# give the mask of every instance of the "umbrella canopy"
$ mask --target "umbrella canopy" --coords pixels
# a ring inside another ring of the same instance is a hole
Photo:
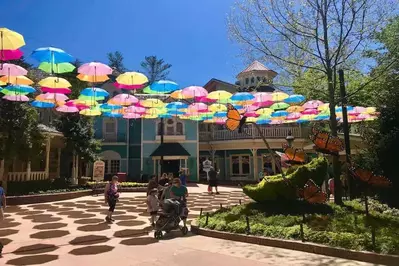
[[[4,81],[3,82],[12,84],[17,85],[30,85],[34,83],[33,81],[28,78],[24,76],[4,76],[0,78],[0,81]]]
[[[97,116],[101,115],[101,112],[99,108],[97,107],[93,107],[89,109],[84,109],[79,112],[81,115],[88,116]]]
[[[63,105],[64,106],[60,106],[56,108],[56,111],[64,113],[74,113],[79,112],[79,108],[75,106],[71,106]]]
[[[83,81],[95,83],[103,82],[109,80],[109,77],[106,75],[101,75],[93,76],[81,74],[79,74],[78,73],[77,78]]]
[[[184,88],[181,93],[185,99],[191,99],[197,97],[205,97],[208,95],[208,91],[204,88],[199,86],[190,86],[185,88]]]
[[[60,93],[65,94],[69,94],[71,93],[71,89],[67,88],[53,88],[45,87],[41,87],[42,92]]]
[[[312,100],[307,102],[302,106],[306,109],[316,109],[320,106],[324,104],[322,101],[316,100]]]
[[[114,118],[118,118],[123,117],[123,114],[119,113],[105,112],[104,113],[103,111],[102,116],[107,117]]]
[[[202,103],[194,103],[192,104],[188,107],[188,111],[192,112],[193,111],[203,112],[204,111],[208,111],[208,106],[206,104]]]
[[[301,106],[291,106],[287,108],[286,111],[291,113],[298,112],[303,112],[305,109]]]
[[[184,99],[184,96],[182,94],[182,90],[177,90],[173,92],[170,94],[170,96],[171,98],[176,99]]]
[[[124,115],[123,118],[128,119],[138,119],[142,117],[140,114],[134,113],[128,113]]]
[[[109,96],[109,94],[106,90],[99,88],[85,88],[85,89],[81,91],[81,95],[90,96],[94,96],[94,97],[98,96],[107,97]]]
[[[139,101],[135,96],[128,94],[122,93],[124,94],[119,94],[110,99],[109,103],[120,105],[130,105],[136,103],[140,102]]]
[[[187,104],[180,102],[170,102],[172,103],[168,103],[166,106],[167,109],[180,109],[187,108],[188,106]]]
[[[290,95],[288,98],[284,99],[284,102],[290,104],[299,104],[305,100],[305,97],[302,95],[296,94],[292,94],[294,95]]]
[[[141,85],[145,84],[149,82],[148,78],[143,74],[138,72],[125,72],[117,77],[116,81],[123,87],[125,85]],[[125,89],[129,89],[128,87]]]
[[[273,117],[277,117],[275,118],[280,117],[284,117],[288,116],[289,113],[286,111],[285,111],[279,110],[281,111],[276,111],[270,115]]]
[[[153,91],[160,93],[169,93],[178,90],[179,86],[178,84],[172,81],[165,80],[162,80],[155,82],[150,85],[150,89]]]
[[[14,31],[10,30],[6,28],[0,28],[0,48],[6,50],[14,50],[19,48],[25,45],[25,43],[24,39],[22,35]]]
[[[150,99],[141,100],[140,103],[143,107],[154,108],[161,108],[165,106],[165,105],[161,100],[157,99],[148,98]]]
[[[220,102],[223,101],[229,100],[232,96],[232,94],[226,91],[222,90],[216,90],[218,91],[214,91],[208,94],[207,98],[214,100],[216,100]]]
[[[271,115],[274,111],[273,109],[267,108],[263,108],[256,110],[256,114],[261,115],[261,116],[264,115]]]
[[[27,102],[29,101],[29,98],[27,96],[23,95],[6,95],[2,97],[4,99],[10,101]]]
[[[232,95],[230,99],[233,101],[241,101],[239,102],[246,101],[250,101],[255,99],[255,96],[250,93],[246,92],[238,92],[233,95]]]
[[[51,108],[55,107],[55,103],[50,102],[40,101],[35,100],[35,101],[32,102],[31,105],[38,108]]]
[[[1,61],[16,60],[20,59],[23,55],[23,52],[21,50],[17,49],[15,50],[0,50],[0,59]]]
[[[270,106],[270,109],[276,110],[280,110],[287,109],[290,105],[286,103],[282,102],[277,102],[279,103],[274,103],[274,104]]]
[[[293,113],[289,113],[286,118],[288,120],[296,120],[298,119],[303,115],[299,112],[291,112]]]
[[[85,75],[92,76],[104,76],[112,74],[113,70],[108,65],[98,62],[89,62],[91,63],[86,63],[82,65],[78,68],[78,73]]]
[[[281,92],[273,92],[272,95],[272,100],[276,102],[280,102],[283,101],[289,97],[289,95],[285,93]]]
[[[20,66],[13,64],[5,63],[1,65],[0,70],[0,75],[13,76],[22,76],[27,75],[28,71]]]
[[[146,108],[142,107],[134,106],[130,106],[126,108],[126,112],[128,113],[132,113],[143,114],[146,112]]]
[[[70,63],[61,63],[55,64],[47,62],[41,62],[38,68],[42,70],[47,73],[55,73],[59,74],[72,72],[75,68],[75,66]]]
[[[38,84],[43,87],[52,88],[67,88],[72,86],[66,79],[55,77],[48,77],[46,78],[41,80]]]
[[[221,104],[212,104],[208,107],[209,111],[215,112],[226,111],[227,111],[227,107],[225,105]]]
[[[71,55],[67,53],[63,50],[58,48],[52,47],[42,47],[44,48],[39,48],[32,52],[32,58],[33,58],[40,62],[48,62],[54,64],[62,63],[67,62],[72,62],[74,59]]]
[[[56,102],[61,101],[65,101],[69,99],[66,95],[58,93],[47,93],[43,94],[37,95],[35,99],[41,101],[54,101]]]
[[[36,91],[36,89],[30,86],[26,85],[9,85],[3,89],[3,91],[5,90],[16,93],[32,93]]]
[[[215,103],[216,101],[217,100],[210,99],[206,97],[196,97],[193,99],[197,102],[208,103]]]

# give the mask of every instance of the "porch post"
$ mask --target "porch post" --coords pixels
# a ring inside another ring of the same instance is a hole
[[[4,172],[5,161],[3,160],[1,160],[0,163],[0,180],[3,180],[3,176]]]
[[[46,162],[45,169],[46,175],[46,179],[49,179],[49,166],[50,156],[51,140],[50,136],[47,137],[46,152]]]
[[[30,159],[27,163],[26,171],[27,173],[25,182],[26,181],[30,181],[31,171],[31,162]]]
[[[57,159],[58,157],[57,162],[57,178],[61,177],[60,176],[60,168],[61,152],[61,148],[58,148],[57,151]]]
[[[253,157],[253,166],[254,178],[256,181],[258,174],[258,162],[257,149],[251,149],[251,150]]]

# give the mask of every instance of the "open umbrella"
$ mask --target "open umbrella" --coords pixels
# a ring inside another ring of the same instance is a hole
[[[42,92],[60,93],[65,94],[70,94],[72,92],[71,89],[67,88],[53,88],[45,87],[41,87]]]
[[[22,76],[27,75],[28,71],[22,67],[14,64],[5,63],[1,65],[0,70],[0,75],[5,75],[9,77],[14,76]]]
[[[78,73],[77,78],[83,81],[94,83],[98,83],[103,82],[109,80],[109,77],[106,75],[101,75],[93,76],[81,74],[79,74]]]
[[[153,91],[160,93],[169,93],[178,90],[179,86],[178,84],[172,81],[165,80],[161,80],[155,82],[150,85],[150,89]]]
[[[140,103],[143,107],[154,108],[161,108],[165,106],[165,105],[161,100],[157,99],[147,98],[149,99],[141,100]]]
[[[290,95],[288,98],[284,99],[284,102],[290,104],[299,104],[305,100],[305,97],[302,95],[296,94],[292,94],[294,95]]]
[[[47,73],[54,73],[59,74],[72,72],[75,68],[75,66],[70,63],[62,63],[54,64],[47,62],[41,62],[38,68],[42,70]]]
[[[287,109],[290,105],[286,103],[282,102],[277,102],[279,103],[275,103],[269,107],[271,108],[269,109],[278,110],[282,110]]]
[[[28,102],[29,100],[29,98],[27,96],[23,95],[19,95],[13,94],[15,95],[4,95],[2,98],[9,101]]]
[[[79,108],[75,106],[71,106],[63,105],[58,107],[57,106],[56,111],[64,113],[74,113],[79,112]]]
[[[52,108],[56,106],[55,103],[51,102],[49,102],[36,100],[32,102],[31,101],[31,105],[38,108]]]
[[[289,95],[283,92],[273,92],[272,95],[272,100],[275,102],[279,102],[283,101],[289,97]]]
[[[119,113],[105,112],[104,113],[103,111],[102,116],[107,117],[114,118],[118,118],[123,117],[123,114]]]
[[[5,90],[16,93],[32,93],[36,91],[36,89],[30,86],[26,85],[9,85],[3,89],[3,91]]]
[[[85,89],[81,91],[81,95],[90,96],[94,96],[94,97],[98,96],[107,97],[109,96],[109,94],[106,90],[99,88],[85,88]]]
[[[302,105],[306,109],[316,109],[320,106],[324,104],[322,101],[316,100],[311,100]]]
[[[181,93],[185,99],[192,99],[196,97],[205,97],[208,95],[208,91],[204,88],[199,86],[190,86],[185,88],[184,88]]]
[[[117,95],[110,99],[109,102],[113,104],[126,106],[134,104],[139,102],[139,101],[135,96],[128,94],[117,94]]]
[[[13,50],[0,50],[0,61],[18,60],[19,59],[23,56],[23,52],[21,50],[17,49]]]
[[[46,78],[41,80],[38,84],[43,87],[50,88],[67,88],[72,86],[66,79],[55,77],[48,77]]]
[[[128,119],[138,119],[142,117],[140,114],[136,113],[128,113],[124,115],[123,114],[123,118]],[[156,117],[157,116],[153,117],[156,118]]]
[[[233,101],[238,102],[246,101],[250,101],[255,99],[255,96],[253,94],[246,92],[238,92],[233,95],[232,95],[230,99]]]
[[[56,64],[68,62],[72,62],[74,59],[71,55],[67,53],[63,50],[58,48],[52,47],[42,47],[44,48],[39,48],[33,51],[31,57],[35,59],[40,62],[48,62],[54,64]]]
[[[126,108],[126,112],[129,113],[133,113],[142,114],[146,113],[146,108],[142,107],[134,106],[130,106]]]
[[[35,99],[41,101],[52,101],[56,102],[60,101],[64,101],[68,100],[68,97],[66,95],[58,93],[47,93],[43,94],[37,95]]]
[[[113,71],[112,68],[105,64],[98,62],[89,62],[91,63],[86,63],[82,65],[78,68],[78,73],[89,76],[104,76],[112,74]]]
[[[0,49],[5,50],[14,50],[19,48],[25,45],[25,43],[24,39],[22,35],[14,31],[10,30],[6,28],[0,28]]]
[[[28,78],[24,76],[4,76],[0,78],[0,81],[4,81],[3,82],[12,84],[17,85],[30,85],[34,83],[33,81]]]
[[[214,100],[215,100],[220,103],[229,103],[231,102],[230,98],[232,97],[232,94],[229,92],[222,90],[216,90],[218,91],[214,91],[208,94],[207,98]]]
[[[188,106],[187,104],[180,102],[170,102],[172,103],[168,103],[166,106],[167,109],[174,109],[172,110],[187,108]]]
[[[138,72],[126,72],[124,73],[119,75],[116,80],[118,84],[119,88],[130,89],[128,90],[135,89],[139,89],[143,88],[144,84],[148,83],[149,81],[147,77],[143,74]]]

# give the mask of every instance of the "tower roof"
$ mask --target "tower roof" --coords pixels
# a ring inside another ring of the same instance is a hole
[[[249,66],[237,75],[237,79],[238,78],[244,74],[246,73],[257,72],[270,72],[274,73],[271,75],[276,76],[277,74],[278,73],[274,71],[270,69],[269,69],[261,63],[260,62],[256,60],[257,61],[252,62]]]

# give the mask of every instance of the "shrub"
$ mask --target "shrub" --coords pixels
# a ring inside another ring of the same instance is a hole
[[[328,165],[327,161],[323,156],[312,160],[310,163],[299,167],[289,175],[286,175],[286,181],[281,174],[267,177],[267,180],[264,179],[256,185],[249,185],[242,187],[245,194],[257,202],[274,201],[278,199],[281,200],[295,200],[297,197],[297,188],[302,188],[310,178],[317,184],[321,185],[326,178]]]
[[[147,183],[128,182],[127,182],[123,182],[119,183],[119,186],[123,188],[124,187],[128,188],[133,187],[147,187]],[[104,188],[108,182],[87,182],[87,185],[91,187],[102,188]]]
[[[83,186],[79,188],[69,188],[69,184],[67,182],[64,178],[57,178],[53,180],[50,179],[19,182],[8,182],[8,188],[7,195],[12,196],[29,195],[36,194],[53,193],[71,191],[87,188]]]

